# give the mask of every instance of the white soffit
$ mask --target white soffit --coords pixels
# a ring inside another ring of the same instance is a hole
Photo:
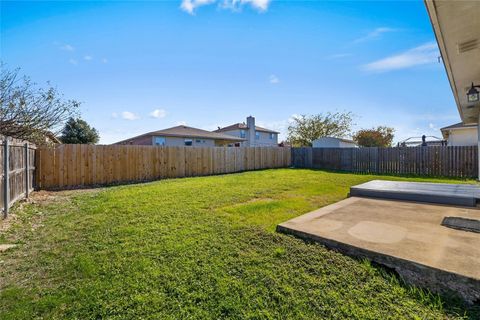
[[[478,123],[480,107],[480,103],[473,104],[467,102],[466,94],[473,81],[476,85],[480,85],[480,0],[461,1],[451,0],[425,0],[426,5],[437,40],[450,83],[462,121],[467,124],[472,123]]]

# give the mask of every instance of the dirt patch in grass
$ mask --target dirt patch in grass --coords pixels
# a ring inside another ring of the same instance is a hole
[[[21,224],[24,230],[25,223],[28,223],[31,231],[33,231],[42,226],[42,220],[46,217],[41,208],[46,208],[50,205],[55,204],[60,207],[63,203],[71,201],[72,197],[74,197],[85,194],[95,194],[101,191],[101,189],[82,189],[80,190],[52,191],[46,191],[44,190],[32,192],[28,199],[23,199],[14,204],[10,210],[9,215],[6,219],[0,220],[0,233],[3,236],[12,235],[10,230]]]

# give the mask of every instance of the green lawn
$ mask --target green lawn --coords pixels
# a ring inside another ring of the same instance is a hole
[[[64,192],[53,194],[55,199],[21,206],[15,210],[17,216],[11,227],[0,236],[0,243],[17,243],[18,247],[0,254],[0,319],[145,319],[218,319],[303,319],[326,318],[390,319],[409,318],[413,319],[479,317],[479,309],[465,309],[458,301],[430,295],[421,290],[401,285],[397,279],[378,268],[293,237],[275,233],[276,224],[346,197],[350,186],[376,178],[393,178],[296,169],[279,169],[218,176],[177,179],[77,192]]]

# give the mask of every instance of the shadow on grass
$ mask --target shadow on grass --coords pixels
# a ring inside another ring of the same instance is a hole
[[[356,259],[362,263],[365,267],[370,268],[374,272],[382,277],[387,281],[393,284],[398,285],[405,289],[409,294],[424,305],[443,311],[449,316],[462,317],[466,319],[480,319],[480,301],[476,301],[473,305],[468,304],[454,291],[440,293],[435,293],[425,288],[423,288],[406,283],[401,276],[397,273],[395,269],[386,266],[366,259]]]

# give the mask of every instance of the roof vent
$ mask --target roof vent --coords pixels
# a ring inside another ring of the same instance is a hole
[[[479,47],[479,43],[478,39],[474,39],[472,40],[466,41],[458,44],[458,52],[460,53],[464,53],[468,51],[476,49]]]

